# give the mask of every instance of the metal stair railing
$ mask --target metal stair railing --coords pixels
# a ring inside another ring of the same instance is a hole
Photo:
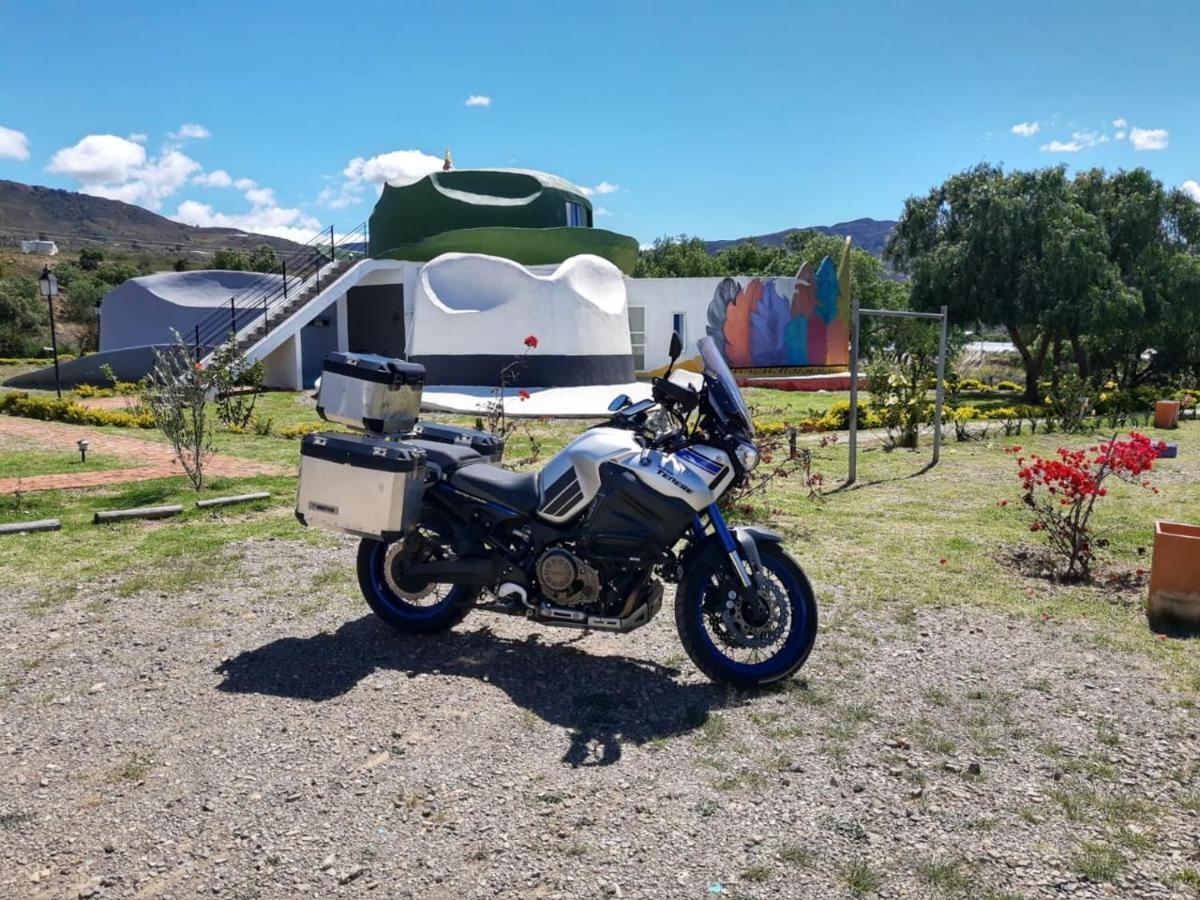
[[[366,257],[367,223],[363,223],[338,237],[332,226],[321,231],[295,251],[195,324],[189,336],[197,363],[230,340],[242,352],[270,333],[271,329],[321,292],[323,283],[327,285],[353,263]]]

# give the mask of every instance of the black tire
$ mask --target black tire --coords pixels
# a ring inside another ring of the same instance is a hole
[[[711,680],[744,689],[760,686],[788,678],[805,663],[814,645],[818,626],[818,610],[811,584],[799,564],[776,543],[759,543],[758,548],[764,570],[777,581],[787,595],[790,616],[787,637],[779,650],[762,662],[751,664],[740,663],[726,656],[709,635],[706,625],[705,595],[711,588],[715,571],[703,564],[687,574],[677,590],[675,600],[675,619],[681,642],[693,663]]]
[[[470,612],[478,597],[479,589],[458,585],[452,586],[444,598],[428,606],[415,603],[397,594],[388,584],[384,570],[388,544],[364,538],[360,543],[357,556],[357,574],[360,588],[369,606],[376,615],[398,631],[415,634],[431,634],[445,631],[457,624]]]

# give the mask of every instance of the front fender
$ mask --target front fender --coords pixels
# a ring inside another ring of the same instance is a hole
[[[728,557],[718,534],[711,534],[701,541],[690,546],[684,553],[681,561],[686,572],[690,572],[695,566],[702,563],[717,569],[728,563]],[[756,526],[739,526],[730,530],[744,559],[757,569],[760,563],[756,545],[762,543],[783,543],[783,536],[766,528]]]

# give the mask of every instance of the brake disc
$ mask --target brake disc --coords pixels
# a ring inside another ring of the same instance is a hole
[[[726,598],[716,615],[712,616],[717,634],[727,646],[745,649],[758,649],[769,646],[779,640],[787,631],[790,609],[782,587],[767,579],[759,588],[758,599],[767,605],[765,621],[758,623],[747,617],[747,601],[741,598]]]
[[[436,558],[426,541],[416,533],[407,538],[395,542],[388,546],[384,560],[384,578],[390,590],[403,599],[410,602],[417,602],[427,597],[437,589],[437,582],[428,582],[416,592],[402,587],[397,576],[397,569],[402,574],[405,565]]]

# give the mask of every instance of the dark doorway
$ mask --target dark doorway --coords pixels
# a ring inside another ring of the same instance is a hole
[[[375,353],[393,357],[403,357],[405,345],[404,305],[404,285],[396,284],[357,286],[347,292],[348,348],[351,352]]]

